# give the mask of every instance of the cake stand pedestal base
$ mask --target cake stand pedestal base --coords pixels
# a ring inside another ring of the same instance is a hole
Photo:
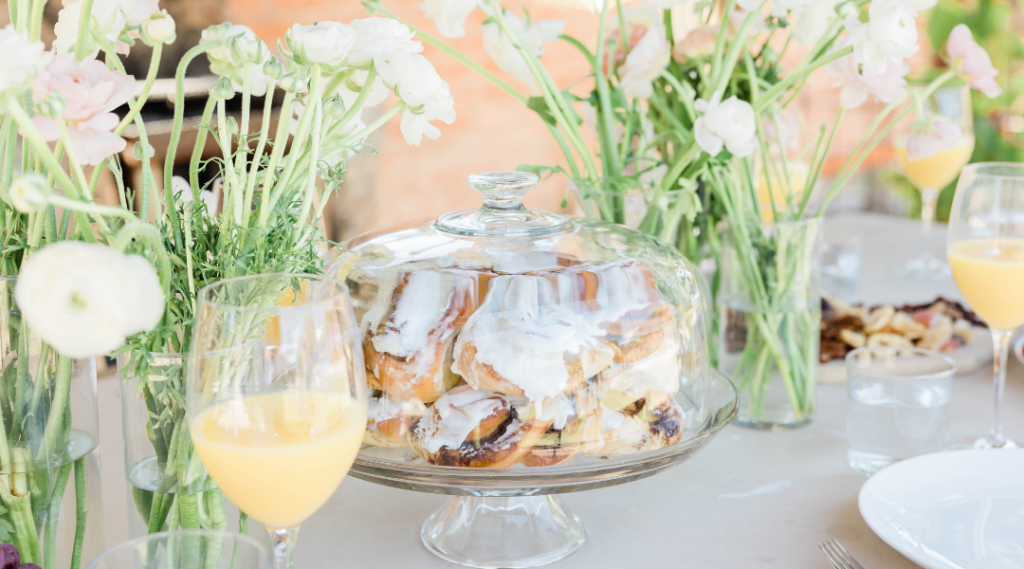
[[[421,535],[424,545],[434,554],[448,561],[466,566],[490,569],[535,567],[555,562],[570,555],[582,546],[586,538],[586,530],[577,516],[569,510],[562,500],[553,496],[499,497],[460,496],[451,498],[447,504],[429,517],[423,526]]]

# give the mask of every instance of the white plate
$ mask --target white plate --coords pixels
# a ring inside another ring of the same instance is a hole
[[[859,495],[859,509],[868,526],[883,540],[912,561],[928,569],[1019,569],[1024,567],[1024,450],[963,450],[926,455],[900,462],[877,473],[864,484]]]

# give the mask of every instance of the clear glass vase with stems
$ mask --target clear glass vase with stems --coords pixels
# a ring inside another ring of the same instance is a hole
[[[759,429],[784,430],[809,424],[815,410],[820,331],[820,271],[821,218],[762,225],[726,225],[721,258],[721,287],[717,301],[720,307],[718,368],[732,378],[740,393],[740,406],[736,424]]]
[[[118,368],[121,379],[122,423],[125,446],[125,471],[128,493],[129,535],[134,538],[156,532],[195,528],[248,532],[248,517],[227,500],[203,467],[191,443],[184,409],[186,355],[177,353],[143,353],[127,352],[118,356]]]
[[[1001,420],[1003,395],[1009,346],[1013,331],[1024,324],[1024,298],[1019,287],[1024,279],[1024,163],[978,163],[966,166],[960,176],[951,212],[947,246],[947,253],[953,276],[960,291],[973,310],[985,321],[992,333],[994,349],[994,412],[992,428],[988,436],[957,443],[953,446],[982,449],[999,448],[1016,448],[1019,444],[1004,437]]]
[[[16,277],[0,277],[0,352],[3,368],[0,380],[0,541],[14,544],[19,550],[22,563],[34,563],[45,569],[77,569],[103,549],[103,518],[99,471],[95,358],[76,359],[61,355],[34,334],[21,314],[14,296]]]
[[[940,191],[956,179],[962,169],[970,160],[975,144],[970,86],[961,84],[937,89],[927,97],[923,87],[912,88],[909,105],[913,111],[898,125],[899,129],[896,136],[896,155],[902,171],[907,178],[921,193],[921,209],[922,231],[926,238],[930,236],[935,217]],[[929,135],[937,128],[936,121],[951,123],[962,133],[948,148],[925,158],[915,158],[907,141],[913,136]],[[949,278],[950,271],[949,264],[926,250],[920,255],[910,260],[896,270],[896,274],[922,280],[941,280]]]
[[[184,529],[145,535],[116,545],[95,558],[86,569],[271,569],[271,558],[264,546],[247,536],[219,530],[201,529]],[[202,555],[192,555],[193,551]]]

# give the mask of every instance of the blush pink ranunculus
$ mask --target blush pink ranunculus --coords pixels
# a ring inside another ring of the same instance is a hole
[[[854,53],[850,53],[828,64],[825,69],[825,75],[840,78],[834,86],[843,88],[840,94],[840,102],[843,108],[848,110],[857,108],[863,104],[870,94],[883,103],[893,103],[905,94],[907,84],[905,77],[911,70],[906,63],[889,57],[883,73],[874,73],[865,66],[859,64]],[[848,39],[836,43],[837,51],[849,45]]]
[[[59,55],[37,75],[32,87],[34,102],[39,102],[56,92],[63,99],[65,107],[61,115],[67,126],[70,147],[76,158],[85,164],[97,165],[105,158],[125,149],[127,141],[112,132],[119,122],[118,116],[112,111],[128,101],[134,90],[134,78],[118,71],[110,71],[101,61],[93,60],[78,62],[65,56]],[[55,119],[38,115],[32,120],[46,141],[59,139],[60,132]]]
[[[999,96],[1003,91],[996,82],[995,77],[999,75],[999,71],[994,67],[986,50],[976,43],[970,30],[965,24],[960,24],[954,27],[947,40],[946,52],[953,66],[970,86],[991,98]]]
[[[909,161],[919,161],[936,155],[951,148],[963,137],[964,133],[960,126],[946,119],[936,118],[930,124],[926,123],[915,124],[911,128],[911,133],[906,142],[906,151]]]

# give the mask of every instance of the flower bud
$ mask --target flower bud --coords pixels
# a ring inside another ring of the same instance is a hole
[[[344,102],[339,95],[336,95],[324,101],[323,106],[324,113],[328,116],[339,118],[343,116],[347,109]]]
[[[51,91],[48,95],[38,102],[36,106],[36,110],[39,115],[50,118],[54,118],[60,116],[66,108],[65,102],[61,95],[55,91]]]
[[[240,130],[237,120],[232,116],[228,116],[226,120],[226,129],[229,137],[232,138],[238,136],[240,132]]]
[[[48,198],[51,193],[52,189],[45,176],[36,172],[26,172],[14,179],[9,189],[10,202],[13,207],[20,212],[25,213],[39,212],[45,210],[48,205]]]
[[[226,77],[221,77],[210,87],[210,96],[218,100],[231,100],[235,95],[235,91],[230,80]]]
[[[176,25],[174,20],[165,9],[159,12],[155,12],[146,20],[140,25],[140,34],[144,43],[151,46],[158,44],[172,44],[176,39]]]
[[[142,143],[141,141],[134,144],[132,152],[134,159],[141,161],[146,160],[155,155],[155,151],[153,147],[147,143]]]
[[[264,74],[274,79],[279,79],[284,72],[284,67],[276,57],[271,56],[269,60],[264,64],[263,69]]]
[[[307,83],[306,78],[296,73],[289,73],[280,78],[280,85],[286,92],[295,93],[306,91]]]
[[[255,35],[243,34],[231,40],[230,45],[230,49],[231,55],[235,62],[239,64],[248,62],[257,64],[261,62],[263,58],[263,42],[258,39]]]

